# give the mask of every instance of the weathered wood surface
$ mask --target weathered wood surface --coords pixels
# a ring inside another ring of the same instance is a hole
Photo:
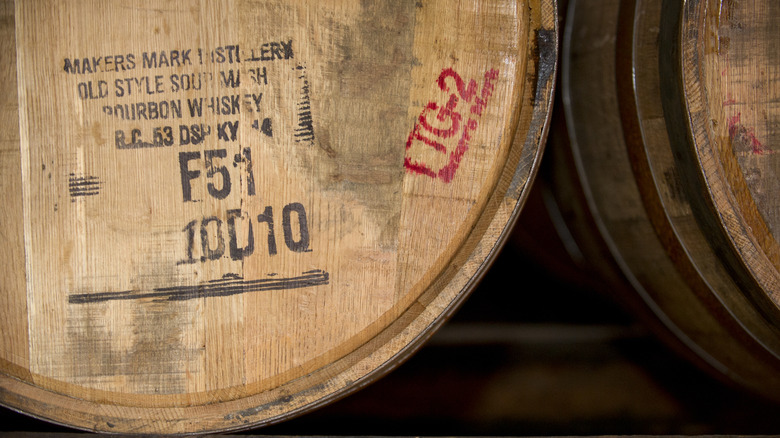
[[[662,325],[691,353],[717,373],[774,400],[780,392],[780,344],[775,227],[778,183],[773,149],[777,139],[778,41],[776,32],[780,10],[774,3],[761,1],[727,2],[709,1],[659,2],[638,0],[605,5],[597,11],[572,1],[564,46],[563,90],[577,180],[558,179],[562,199],[580,204],[567,209],[581,220],[572,229],[590,260],[607,255],[600,267],[616,289],[637,291]]]
[[[555,6],[553,1],[373,2],[329,1],[68,1],[2,2],[2,164],[5,202],[2,239],[3,267],[0,350],[0,403],[57,422],[99,431],[173,433],[229,430],[278,421],[354,390],[396,365],[454,310],[483,270],[521,206],[541,153],[554,79],[557,47]]]

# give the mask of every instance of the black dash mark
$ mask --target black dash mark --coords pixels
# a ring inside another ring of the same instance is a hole
[[[254,280],[246,280],[234,274],[224,276],[223,278],[192,286],[180,286],[156,288],[151,291],[128,291],[76,294],[70,295],[67,300],[71,304],[85,304],[119,300],[126,300],[152,298],[164,301],[182,301],[200,298],[221,297],[251,292],[298,289],[329,284],[329,274],[321,270],[313,270],[296,277],[286,278],[269,278]]]
[[[134,149],[155,148],[165,147],[168,146],[161,143],[154,143],[138,141],[134,143],[117,143],[116,148],[120,150],[129,149]]]
[[[82,197],[98,195],[102,184],[98,177],[92,176],[81,176],[71,173],[68,181],[69,191],[71,198],[71,202],[76,202],[77,199]]]
[[[309,142],[313,144],[315,138],[314,133],[310,96],[310,86],[305,71],[305,67],[301,66],[297,66],[296,69],[300,71],[299,79],[302,79],[303,83],[301,90],[302,97],[298,104],[298,126],[295,131],[296,142]]]
[[[222,279],[212,280],[209,281],[209,283],[214,283],[223,282],[227,280],[242,280],[243,278],[237,274],[231,273],[227,273],[222,276]]]

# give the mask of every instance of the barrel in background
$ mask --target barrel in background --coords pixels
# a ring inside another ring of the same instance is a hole
[[[775,29],[780,13],[772,2],[645,2],[612,2],[595,8],[578,0],[570,3],[563,46],[562,91],[571,152],[555,151],[561,158],[552,178],[555,196],[582,257],[599,267],[602,277],[619,296],[641,296],[643,303],[629,303],[652,314],[651,320],[687,354],[717,374],[766,397],[777,400],[779,360],[776,241],[773,231],[777,185],[774,149],[777,128],[778,46]]]

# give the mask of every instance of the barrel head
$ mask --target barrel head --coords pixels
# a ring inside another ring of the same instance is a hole
[[[536,170],[546,132],[557,57],[556,14],[554,1],[347,1],[76,1],[2,2],[2,105],[0,111],[4,205],[1,246],[4,257],[0,317],[5,323],[0,340],[0,404],[52,421],[95,431],[150,433],[187,433],[234,430],[280,421],[356,390],[399,364],[454,311],[489,263],[517,215]]]

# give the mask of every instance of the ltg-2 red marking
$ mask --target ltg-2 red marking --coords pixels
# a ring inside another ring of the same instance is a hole
[[[431,101],[424,107],[407,140],[404,165],[408,172],[427,176],[448,183],[452,181],[462,159],[468,148],[472,132],[476,130],[483,112],[494,89],[494,83],[498,78],[499,73],[497,69],[491,69],[485,72],[483,85],[478,96],[477,83],[472,78],[467,85],[460,75],[452,68],[444,68],[436,82],[440,90],[447,93],[451,90],[447,79],[453,80],[457,92],[452,92],[444,105]],[[439,170],[411,156],[410,149],[417,140],[443,154],[449,153],[449,160]],[[467,119],[464,124],[463,106],[468,107]],[[435,123],[428,118],[435,113]],[[453,148],[452,145],[457,138],[457,143]],[[467,104],[459,107],[460,102]]]

